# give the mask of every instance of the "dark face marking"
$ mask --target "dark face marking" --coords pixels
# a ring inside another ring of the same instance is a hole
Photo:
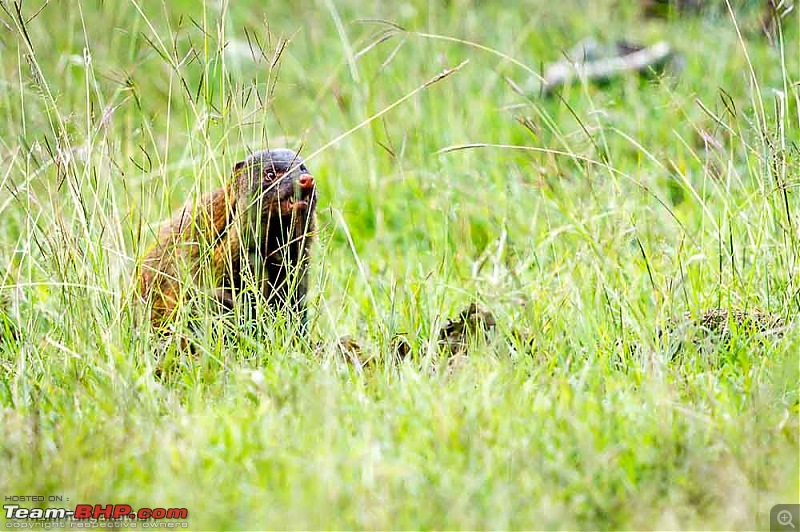
[[[243,259],[234,266],[233,283],[236,288],[243,289],[246,276],[240,271],[250,271],[267,300],[282,301],[304,315],[306,287],[305,272],[308,266],[309,247],[313,239],[316,192],[315,182],[301,158],[290,149],[259,151],[235,166],[234,173],[239,193],[237,208],[243,215],[241,244],[243,248]]]

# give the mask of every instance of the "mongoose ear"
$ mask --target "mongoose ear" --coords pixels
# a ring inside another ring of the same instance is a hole
[[[241,189],[247,187],[241,183],[242,179],[249,181],[249,178],[245,174],[247,170],[248,165],[246,160],[243,160],[236,163],[233,168],[232,177],[232,184],[235,190],[239,191]]]
[[[233,171],[233,176],[237,176],[243,172],[246,166],[246,162],[245,160],[237,162],[234,166]]]

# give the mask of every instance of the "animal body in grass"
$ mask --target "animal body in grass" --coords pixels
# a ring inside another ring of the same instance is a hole
[[[709,342],[714,346],[718,343],[727,344],[732,340],[734,331],[738,331],[740,335],[751,337],[755,336],[760,344],[765,339],[770,338],[774,341],[782,338],[787,328],[786,320],[777,315],[753,309],[746,310],[740,309],[713,308],[706,311],[698,317],[693,317],[690,311],[668,321],[664,329],[659,328],[657,332],[659,337],[665,336],[670,339],[672,357],[681,349],[684,340],[691,339],[694,344],[700,347]]]
[[[149,319],[156,329],[167,332],[181,306],[190,302],[200,293],[208,293],[220,311],[233,309],[240,301],[251,311],[259,299],[272,309],[282,308],[305,328],[309,258],[315,224],[316,185],[302,158],[289,148],[258,151],[235,165],[229,183],[194,202],[187,203],[161,229],[153,246],[143,259],[139,279],[140,294],[149,302]]]

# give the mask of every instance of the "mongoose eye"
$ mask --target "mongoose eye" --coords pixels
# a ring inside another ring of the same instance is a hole
[[[275,177],[275,173],[271,171],[268,171],[266,174],[268,180],[270,181],[274,181],[276,176]]]

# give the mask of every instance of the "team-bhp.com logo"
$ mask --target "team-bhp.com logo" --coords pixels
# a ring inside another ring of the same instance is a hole
[[[60,508],[35,508],[23,507],[17,504],[3,504],[6,521],[6,528],[62,528],[66,527],[87,528],[134,528],[140,526],[144,528],[187,528],[188,508],[141,508],[134,510],[130,504],[115,504],[101,505],[77,504],[74,509]],[[52,526],[44,526],[46,523]]]

